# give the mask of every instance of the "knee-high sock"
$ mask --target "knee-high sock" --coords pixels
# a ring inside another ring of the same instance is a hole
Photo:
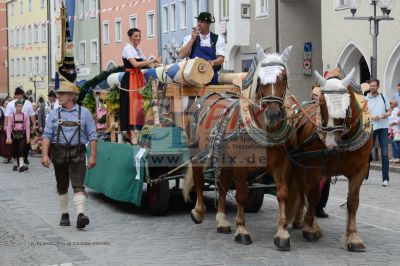
[[[68,211],[68,193],[67,193],[63,195],[58,195],[60,206],[60,208],[61,214],[69,212]]]
[[[77,214],[82,213],[84,213],[84,206],[85,198],[86,198],[85,194],[81,193],[75,193],[74,196],[74,201]]]

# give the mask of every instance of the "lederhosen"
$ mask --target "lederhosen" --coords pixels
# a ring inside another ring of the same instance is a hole
[[[57,189],[60,195],[67,193],[70,179],[75,193],[80,192],[84,192],[83,180],[84,180],[86,169],[86,157],[85,153],[86,149],[85,145],[81,143],[81,106],[79,106],[78,113],[78,121],[63,121],[61,118],[61,114],[62,108],[59,108],[58,113],[58,120],[56,142],[51,144],[51,159],[53,163],[57,182]],[[75,131],[70,139],[67,139],[63,130],[63,127],[76,127]],[[76,134],[78,134],[78,144],[71,144],[72,141]],[[60,139],[61,135],[65,140],[67,144],[60,144]]]
[[[22,120],[20,121],[16,121],[15,114],[14,112],[13,114],[13,126],[12,130],[11,135],[13,142],[12,142],[14,154],[14,158],[25,157],[26,136],[24,121],[25,119],[25,115],[26,114],[22,113]],[[17,124],[21,124],[21,130],[15,130],[16,123]]]

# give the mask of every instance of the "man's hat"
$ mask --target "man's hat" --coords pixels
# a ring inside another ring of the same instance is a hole
[[[60,92],[67,93],[72,93],[79,94],[80,92],[80,90],[75,84],[68,81],[61,81],[60,84],[59,88],[55,90],[55,93],[62,93]]]
[[[18,86],[15,90],[14,95],[23,95],[26,93],[19,87]]]
[[[213,23],[215,22],[215,18],[208,12],[202,12],[197,16],[199,17],[194,17],[198,20],[204,21],[209,23]]]
[[[54,91],[52,90],[48,93],[48,97],[56,97],[56,95]]]

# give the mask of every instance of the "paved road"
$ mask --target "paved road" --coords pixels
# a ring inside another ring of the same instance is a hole
[[[245,246],[235,244],[233,235],[221,235],[216,232],[212,193],[208,199],[208,214],[203,224],[194,225],[189,217],[189,207],[183,204],[179,194],[173,196],[169,215],[162,217],[154,217],[148,214],[145,205],[139,208],[132,205],[111,200],[93,191],[88,190],[87,211],[92,223],[83,231],[77,231],[75,227],[59,227],[58,203],[55,192],[55,182],[52,171],[40,167],[38,158],[31,158],[31,168],[25,173],[12,172],[10,165],[0,164],[0,265],[172,265],[400,265],[400,206],[399,202],[400,186],[399,174],[392,173],[390,187],[381,187],[380,172],[372,170],[369,182],[362,187],[361,205],[358,214],[358,223],[360,234],[367,248],[366,253],[351,253],[346,251],[341,244],[341,239],[344,233],[346,215],[345,210],[339,207],[345,200],[347,192],[347,182],[342,177],[331,189],[331,195],[327,208],[330,218],[318,220],[325,235],[318,243],[307,243],[302,238],[301,231],[290,230],[292,251],[288,252],[280,252],[274,247],[273,240],[277,217],[277,202],[272,196],[266,195],[262,210],[256,214],[247,214],[247,224],[253,239],[253,245]],[[235,213],[234,204],[231,202],[228,209],[228,218],[233,224]],[[76,217],[71,205],[70,209],[74,226]]]

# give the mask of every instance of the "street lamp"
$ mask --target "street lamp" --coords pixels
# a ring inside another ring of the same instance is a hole
[[[36,103],[36,98],[37,88],[38,82],[43,81],[45,76],[43,72],[42,72],[39,74],[38,75],[35,71],[34,73],[30,73],[29,76],[30,81],[33,82],[34,88],[34,100]]]
[[[346,17],[343,19],[350,20],[366,20],[370,22],[370,35],[372,36],[373,44],[373,54],[371,58],[371,78],[376,80],[377,76],[377,39],[379,32],[379,22],[382,20],[393,20],[395,19],[389,16],[390,12],[395,6],[395,0],[370,0],[370,3],[373,7],[373,16],[365,17],[359,17],[355,16],[356,12],[360,5],[360,0],[348,0],[348,7],[352,15],[351,17]],[[377,16],[377,5],[379,6],[382,12],[382,16]],[[373,30],[372,27],[372,21],[373,23]]]

